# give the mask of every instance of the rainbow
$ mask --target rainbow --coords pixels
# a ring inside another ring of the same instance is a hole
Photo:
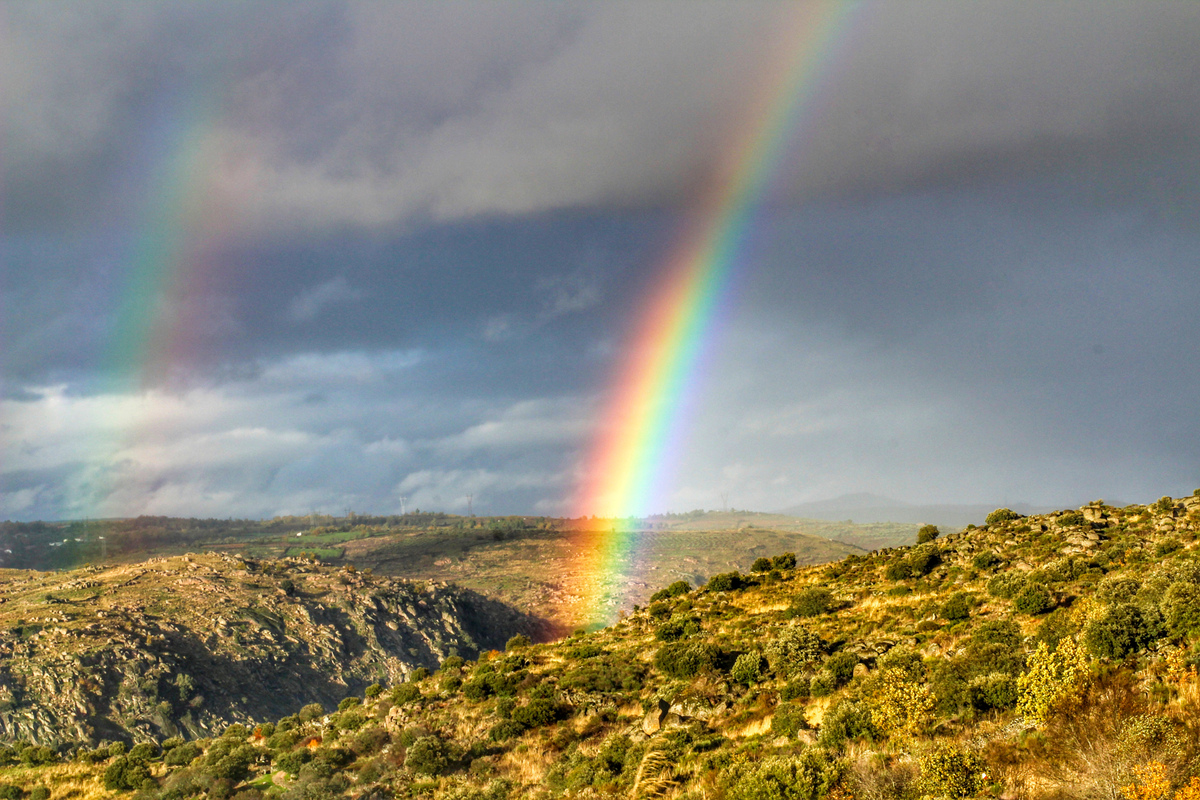
[[[132,213],[118,223],[122,232],[117,257],[122,268],[113,285],[112,324],[101,368],[116,394],[133,393],[130,401],[119,404],[122,419],[96,419],[91,461],[93,477],[83,496],[76,499],[76,507],[85,516],[126,515],[135,510],[114,499],[124,484],[140,482],[137,464],[126,457],[128,450],[155,434],[150,421],[154,404],[162,398],[162,390],[153,388],[170,376],[171,369],[202,345],[209,309],[197,307],[194,299],[220,283],[220,273],[227,267],[217,255],[234,226],[224,198],[228,185],[219,185],[219,152],[212,95],[206,85],[193,85],[165,93],[142,128],[136,167],[124,176],[136,201]]]
[[[662,497],[685,430],[684,424],[703,372],[701,368],[711,343],[749,234],[786,153],[815,105],[820,81],[858,4],[841,0],[819,0],[790,5],[780,55],[773,60],[742,126],[663,262],[658,283],[652,291],[617,372],[600,431],[585,464],[574,515],[605,519],[611,535],[601,559],[609,576],[628,572],[638,535],[632,531]]]

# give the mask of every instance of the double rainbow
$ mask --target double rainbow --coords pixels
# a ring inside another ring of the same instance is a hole
[[[663,497],[684,434],[688,408],[697,394],[705,360],[758,212],[769,195],[773,180],[798,134],[802,135],[818,95],[819,83],[858,4],[841,0],[818,0],[790,5],[780,55],[774,59],[746,118],[751,122],[741,128],[660,268],[662,275],[641,315],[613,384],[614,388],[598,437],[584,467],[583,482],[576,501],[575,516],[602,518],[609,533],[600,558],[605,573],[614,579],[630,571],[638,524]]]

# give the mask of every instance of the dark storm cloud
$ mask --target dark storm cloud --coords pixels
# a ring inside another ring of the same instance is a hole
[[[6,60],[0,92],[5,111],[8,219],[54,219],[118,189],[140,155],[136,149],[155,115],[182,113],[171,104],[201,103],[221,136],[221,153],[253,165],[259,182],[253,196],[238,199],[261,220],[377,224],[413,217],[536,212],[562,207],[674,202],[696,187],[734,131],[755,121],[743,117],[781,13],[779,4],[671,3],[540,4],[316,3],[232,6],[177,3],[58,7],[17,3],[6,6]],[[784,182],[792,196],[875,189],[1056,167],[1088,168],[1176,147],[1199,120],[1200,9],[1189,3],[975,3],[864,4],[833,37],[832,53],[816,72],[819,90]]]
[[[679,222],[736,135],[754,127],[749,100],[766,84],[791,3],[47,3],[9,2],[0,13],[0,516],[45,517],[106,513],[248,514],[411,507],[482,510],[563,512],[614,365]],[[667,507],[715,506],[724,491],[739,506],[769,508],[863,489],[919,501],[1146,499],[1200,482],[1197,287],[1200,162],[1200,5],[1186,3],[979,2],[863,3],[833,35],[799,124],[752,231],[727,320],[714,338]],[[138,296],[149,342],[187,332],[152,368],[120,351],[137,250],[166,201],[171,163],[188,129],[199,135],[191,183],[220,214],[182,219],[183,242],[203,268]]]

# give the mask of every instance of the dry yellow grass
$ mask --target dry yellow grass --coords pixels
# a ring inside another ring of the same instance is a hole
[[[42,767],[27,768],[17,767],[0,770],[0,782],[10,783],[21,787],[27,791],[38,785],[43,785],[51,791],[50,800],[105,800],[116,797],[118,793],[104,788],[101,782],[102,770],[93,765],[70,762]]]

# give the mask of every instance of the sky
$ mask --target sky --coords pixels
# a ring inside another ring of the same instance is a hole
[[[1064,507],[1099,498],[1138,503],[1200,487],[1200,4],[1177,2],[623,2],[8,2],[0,5],[0,520],[156,515],[219,517],[422,510],[485,514],[576,514],[581,483],[594,479],[596,443],[612,435],[614,393],[669,255],[736,145],[764,127],[759,101],[784,104],[775,62],[805,41],[812,47],[796,111],[740,228],[734,267],[700,333],[701,353],[670,413],[678,450],[658,467],[649,511],[729,507],[766,510],[863,491],[915,503],[1027,503]],[[800,31],[789,21],[811,4],[823,30]]]

